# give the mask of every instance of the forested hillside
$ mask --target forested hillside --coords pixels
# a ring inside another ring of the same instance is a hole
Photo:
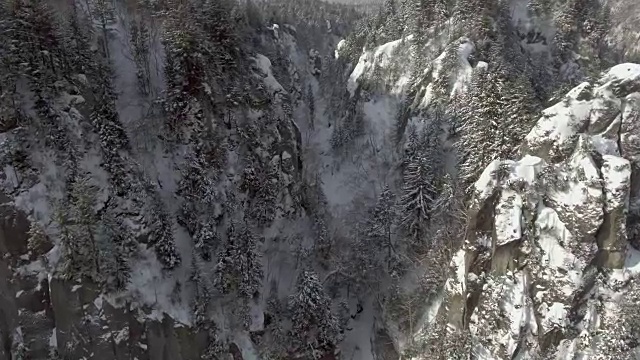
[[[637,123],[640,117],[639,8],[632,0],[390,0],[371,2],[300,0],[6,0],[0,6],[0,359],[136,359],[141,360],[238,359],[638,359],[640,319],[636,314],[640,254]]]

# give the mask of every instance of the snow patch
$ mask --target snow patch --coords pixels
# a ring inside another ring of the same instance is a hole
[[[358,86],[358,80],[365,74],[367,74],[377,67],[385,69],[391,64],[397,63],[395,60],[394,55],[399,46],[402,44],[410,42],[413,37],[414,36],[410,35],[403,39],[399,39],[382,45],[370,51],[366,51],[361,55],[359,60],[352,72],[348,80],[347,87],[351,97],[353,97]],[[406,82],[406,80],[402,80],[401,82]]]
[[[605,204],[607,212],[616,209],[628,207],[629,193],[631,178],[631,165],[628,160],[616,156],[604,155],[603,157],[602,174],[604,181],[605,197],[606,201]]]
[[[496,241],[496,246],[501,246],[513,241],[517,241],[521,238],[522,220],[522,197],[516,192],[512,190],[504,190],[496,207],[494,221],[495,221]]]
[[[265,56],[261,54],[256,54],[255,60],[257,65],[264,75],[264,81],[270,90],[271,94],[278,92],[285,91],[281,84],[277,81],[273,75],[271,65],[272,67],[271,61]]]

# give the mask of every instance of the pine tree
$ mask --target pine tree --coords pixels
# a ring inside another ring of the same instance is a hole
[[[245,298],[253,298],[259,293],[262,282],[263,272],[260,256],[257,247],[259,240],[255,234],[249,229],[247,224],[239,225],[232,223],[227,227],[227,239],[222,250],[218,256],[218,262],[215,267],[215,283],[218,289],[224,294],[236,293]]]
[[[391,267],[392,256],[395,250],[393,242],[396,219],[397,215],[396,211],[395,198],[388,185],[386,185],[380,195],[374,208],[372,209],[366,226],[367,230],[367,238],[371,241],[373,246],[370,247],[384,252],[386,258],[387,272]]]
[[[432,207],[438,194],[441,178],[444,173],[443,162],[443,148],[440,138],[442,134],[442,119],[439,114],[428,120],[427,126],[419,137],[414,137],[416,143],[412,143],[407,150],[409,157],[405,162],[403,193],[400,199],[401,213],[401,220],[411,236],[414,245],[419,245],[425,241],[425,235],[431,216]]]
[[[107,291],[120,291],[126,288],[130,280],[131,267],[129,263],[131,256],[135,251],[136,245],[131,232],[114,213],[112,209],[108,209],[103,213],[100,224],[97,230],[97,244],[100,267],[100,274],[104,283],[104,289]]]
[[[150,36],[148,27],[144,19],[134,19],[131,24],[130,31],[130,43],[132,47],[133,57],[137,68],[136,73],[140,90],[144,94],[148,94],[150,85],[149,52],[149,46]]]
[[[218,246],[220,242],[219,236],[218,236],[214,225],[210,223],[206,223],[201,225],[199,230],[195,236],[195,243],[194,247],[197,252],[203,260],[210,261],[212,257],[212,253]]]
[[[68,279],[81,280],[86,277],[98,281],[100,268],[96,236],[97,223],[95,213],[96,190],[87,176],[83,175],[77,178],[73,184],[69,194],[69,200],[60,204],[56,214],[56,220],[60,228],[60,238],[65,256],[62,265],[62,275]]]
[[[90,11],[92,17],[99,25],[102,35],[100,41],[104,55],[108,60],[110,57],[108,28],[115,20],[114,5],[111,0],[92,0]]]
[[[172,270],[181,264],[182,260],[176,247],[173,235],[173,224],[167,213],[159,196],[152,188],[148,190],[152,193],[149,195],[149,212],[147,218],[147,225],[150,230],[148,242],[154,249],[158,259],[165,269]]]
[[[315,118],[315,99],[313,93],[313,91],[311,85],[308,85],[307,94],[307,95],[309,110],[310,125],[312,129],[314,128]]]
[[[292,329],[290,330],[291,346],[294,353],[298,356],[304,358],[319,358],[328,352],[332,352],[339,340],[339,321],[333,313],[331,301],[325,292],[322,284],[315,273],[311,271],[303,271],[298,277],[294,294],[289,297],[287,307],[291,314]]]
[[[499,158],[508,158],[512,155],[524,137],[530,130],[537,112],[537,103],[529,82],[523,75],[507,77],[507,73],[502,71],[499,67],[479,74],[474,78],[467,94],[463,96],[462,107],[459,112],[460,137],[457,143],[459,157],[459,171],[463,186],[467,187],[474,182],[487,165],[493,160]]]
[[[29,236],[27,245],[28,249],[31,253],[38,254],[43,254],[43,250],[47,248],[52,246],[51,242],[47,236],[43,228],[37,221],[33,221],[30,223],[30,227],[28,235]]]

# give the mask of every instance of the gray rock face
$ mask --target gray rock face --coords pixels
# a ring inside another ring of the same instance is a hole
[[[445,298],[448,308],[439,310],[447,313],[450,325],[469,330],[475,344],[475,353],[486,359],[534,358],[538,356],[581,356],[587,359],[602,358],[608,354],[598,353],[599,332],[607,330],[602,319],[606,308],[613,308],[626,289],[610,285],[637,275],[625,262],[628,250],[627,217],[629,206],[638,197],[638,130],[640,65],[624,64],[612,68],[600,81],[598,87],[585,83],[572,90],[564,100],[544,111],[543,116],[524,141],[521,160],[513,161],[496,161],[487,168],[476,184],[475,202],[469,213],[470,221],[466,245],[453,260],[456,277],[448,280]]]

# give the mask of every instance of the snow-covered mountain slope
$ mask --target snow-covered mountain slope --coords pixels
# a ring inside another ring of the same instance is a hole
[[[81,4],[61,4],[60,14],[48,18],[29,2],[16,7],[18,13],[3,13],[2,25],[32,25],[40,20],[54,28],[51,62],[41,60],[31,48],[11,49],[10,56],[21,64],[1,69],[16,86],[11,107],[2,99],[2,148],[0,266],[0,359],[212,359],[228,356],[247,359],[301,352],[332,355],[340,331],[332,302],[325,301],[327,337],[311,348],[304,339],[305,331],[292,331],[292,323],[302,327],[308,313],[304,296],[288,301],[297,292],[328,299],[318,277],[298,275],[318,264],[311,255],[324,231],[318,203],[303,180],[302,139],[297,117],[308,112],[302,97],[302,89],[314,88],[320,54],[298,45],[294,27],[273,25],[241,29],[254,37],[252,44],[236,43],[228,49],[199,32],[201,26],[172,28],[171,11],[152,17],[150,9],[116,1],[106,21],[90,23],[84,7],[106,4],[91,1]],[[181,42],[188,36],[202,36],[197,46]],[[219,11],[230,17],[218,4],[202,11]],[[220,23],[220,13],[205,13]],[[27,35],[35,26],[19,29]],[[213,53],[205,46],[218,46]]]
[[[629,359],[634,358],[637,345],[624,340],[635,330],[618,328],[630,314],[621,306],[637,287],[638,276],[637,251],[629,245],[626,228],[629,201],[637,199],[637,192],[632,188],[637,176],[637,136],[634,130],[640,111],[640,65],[627,63],[615,66],[604,74],[597,83],[584,83],[570,91],[562,101],[547,109],[523,142],[520,159],[491,162],[476,183],[465,243],[452,265],[455,276],[448,280],[444,300],[439,312],[446,315],[453,330],[468,332],[473,354],[479,359]]]

